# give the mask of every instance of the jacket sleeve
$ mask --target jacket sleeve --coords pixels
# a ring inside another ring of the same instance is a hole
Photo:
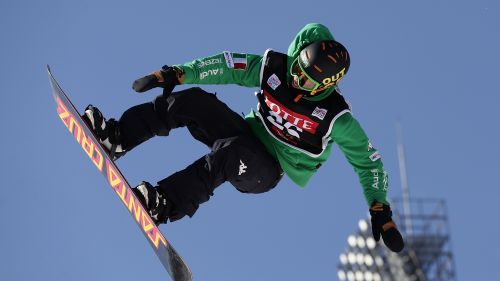
[[[258,87],[260,84],[260,71],[262,64],[262,56],[250,54],[228,52],[224,52],[211,56],[202,58],[180,65],[175,65],[184,72],[184,79],[183,84],[235,84],[247,87]]]
[[[353,167],[358,176],[363,189],[364,196],[369,206],[375,201],[390,205],[386,197],[388,186],[388,175],[384,168],[380,154],[371,144],[368,138],[358,122],[349,112],[339,117],[335,122],[332,133],[332,140],[336,142],[340,149],[344,154],[348,161]]]

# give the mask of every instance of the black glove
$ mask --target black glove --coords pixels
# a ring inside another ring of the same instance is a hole
[[[161,69],[134,81],[132,88],[137,92],[141,93],[149,90],[153,88],[160,87],[164,88],[164,93],[170,93],[176,85],[180,84],[179,78],[182,74],[180,69],[164,65]]]
[[[391,251],[396,252],[400,252],[404,247],[404,242],[402,236],[397,228],[395,224],[392,220],[392,212],[390,206],[382,204],[383,203],[374,202],[371,207],[370,210],[373,237],[376,241],[380,241],[380,236],[382,236],[384,243]],[[386,229],[384,232],[384,225]]]

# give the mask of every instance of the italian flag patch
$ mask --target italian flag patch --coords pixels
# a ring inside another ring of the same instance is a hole
[[[245,70],[247,65],[247,56],[246,54],[236,53],[224,52],[224,57],[226,61],[228,68],[232,68],[241,70]]]

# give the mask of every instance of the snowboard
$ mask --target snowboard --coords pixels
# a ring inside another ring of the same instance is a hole
[[[192,276],[190,270],[184,261],[157,227],[147,212],[133,192],[130,185],[102,146],[93,132],[84,121],[78,111],[59,85],[52,74],[49,66],[47,66],[48,75],[52,89],[52,94],[57,106],[57,115],[76,140],[90,160],[106,179],[111,189],[115,192],[135,221],[172,279],[174,281],[192,281]]]

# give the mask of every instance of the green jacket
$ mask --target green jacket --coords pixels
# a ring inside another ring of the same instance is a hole
[[[277,159],[285,172],[297,185],[304,187],[320,165],[327,160],[331,152],[332,144],[336,143],[358,175],[362,186],[367,203],[371,205],[374,200],[388,204],[386,197],[388,184],[387,175],[378,152],[370,143],[368,138],[358,122],[350,113],[344,114],[335,121],[331,134],[331,140],[324,152],[317,158],[311,157],[279,142],[269,135],[252,110],[245,118],[255,134],[266,147],[270,154]],[[223,52],[217,55],[201,58],[182,65],[177,65],[184,73],[184,84],[235,84],[247,87],[260,87],[260,75],[263,57],[260,55]],[[293,60],[298,56],[301,49],[312,42],[320,40],[330,40],[334,38],[328,29],[320,24],[312,23],[305,26],[296,36],[288,48],[288,70]],[[333,87],[309,100],[319,100],[332,93]]]

